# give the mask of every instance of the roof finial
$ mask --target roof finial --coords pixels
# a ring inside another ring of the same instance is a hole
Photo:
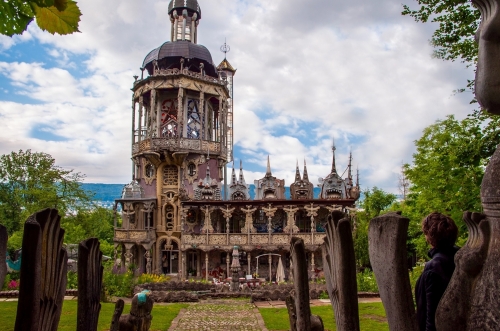
[[[301,181],[301,177],[298,164],[298,160],[297,158],[296,165],[296,169],[295,182]]]
[[[236,178],[234,166],[234,161],[233,159],[232,166],[232,176],[231,185],[235,185],[237,183]]]
[[[267,165],[266,176],[272,176],[270,164],[270,156],[268,155]]]
[[[357,166],[357,170],[356,183],[356,187],[360,188],[359,187],[359,169]]]
[[[332,168],[331,173],[336,173],[335,155],[335,150],[336,150],[334,138],[332,138],[333,143],[332,146],[332,152],[333,156],[332,163]]]
[[[226,37],[225,39],[224,46],[223,44],[220,48],[221,52],[223,52],[225,54],[225,58],[223,59],[226,59],[226,54],[230,51],[230,47],[226,42]]]
[[[242,161],[240,158],[240,167],[239,180],[239,184],[244,185],[246,185],[245,179],[244,178],[242,165]]]
[[[352,174],[351,170],[352,164],[352,151],[351,149],[349,157],[348,170],[348,184],[352,186],[353,182],[352,184]]]
[[[306,162],[305,158],[304,160],[304,167],[303,180],[305,181],[309,181],[308,176]]]

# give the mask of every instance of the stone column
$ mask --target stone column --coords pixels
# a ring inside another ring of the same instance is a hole
[[[271,244],[272,222],[272,218],[277,210],[279,209],[277,208],[272,208],[270,203],[268,203],[268,207],[263,207],[262,209],[265,213],[268,218],[268,243]]]
[[[233,211],[236,209],[234,208],[229,208],[229,205],[226,205],[226,209],[220,209],[222,212],[226,220],[226,244],[229,245],[229,221]]]
[[[312,203],[311,202],[310,206],[304,206],[305,210],[307,211],[307,215],[311,218],[311,244],[314,245],[314,238],[315,226],[314,217],[318,216],[317,215],[317,213],[320,208],[321,207],[314,207],[314,204]]]
[[[132,103],[132,141],[132,145],[136,142],[135,139],[135,121],[136,115],[135,117],[136,109],[136,103],[133,96]]]
[[[207,128],[206,122],[204,104],[205,106],[204,97],[204,93],[205,92],[201,91],[200,92],[199,108],[201,125],[202,127],[200,131],[200,143],[202,140],[206,140]]]
[[[201,276],[201,252],[199,251],[198,250],[196,255],[197,257],[197,262],[196,269],[197,267],[196,276],[199,277]]]
[[[313,279],[317,278],[315,276],[315,262],[314,258],[315,258],[314,252],[312,252],[311,255],[311,271],[312,273],[311,278]]]
[[[180,252],[181,257],[180,261],[181,265],[180,272],[181,276],[181,280],[184,281],[186,279],[187,273],[187,265],[186,252],[184,251],[182,252]]]
[[[229,252],[226,256],[226,278],[229,277],[230,269],[230,261]]]
[[[182,27],[181,36],[181,40],[185,40],[186,30],[187,11],[185,8],[182,13]]]
[[[173,14],[174,20],[173,37],[172,41],[177,41],[178,29],[178,20],[179,18],[176,10],[175,12],[174,10]]]

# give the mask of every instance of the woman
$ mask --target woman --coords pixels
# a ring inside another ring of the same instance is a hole
[[[431,248],[428,254],[431,259],[426,265],[422,274],[417,281],[415,290],[417,306],[417,317],[420,331],[435,331],[435,315],[438,304],[448,285],[455,268],[454,260],[454,256],[459,247],[454,246],[458,233],[457,227],[451,218],[440,213],[434,212],[427,216],[422,222],[422,229],[428,243],[430,244]]]

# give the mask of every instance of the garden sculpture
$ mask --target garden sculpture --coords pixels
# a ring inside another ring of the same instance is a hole
[[[309,284],[306,257],[306,253],[303,239],[292,237],[290,250],[292,263],[294,282],[294,290],[286,300],[290,323],[290,331],[323,331],[324,329],[322,318],[311,314],[311,311],[309,303]]]
[[[77,322],[77,331],[93,331],[97,330],[98,319],[101,307],[100,300],[101,295],[103,271],[102,260],[102,254],[99,241],[95,238],[91,238],[80,242],[78,250],[78,299]]]
[[[148,331],[150,327],[152,319],[151,313],[154,301],[150,296],[150,291],[144,290],[133,297],[130,313],[126,315],[122,315],[124,304],[123,300],[119,299],[115,305],[115,311],[113,315],[111,324],[110,331]]]
[[[15,331],[55,331],[58,327],[67,281],[66,275],[67,271],[67,251],[62,247],[64,234],[64,230],[60,228],[60,217],[56,209],[45,209],[30,216],[25,223],[22,246],[23,250],[23,261],[21,268],[19,296],[15,326]]]
[[[380,297],[383,303],[385,309],[390,331],[418,331],[416,315],[413,300],[408,272],[406,242],[409,219],[401,216],[397,213],[389,213],[384,215],[376,217],[370,221],[368,237],[370,262],[374,272],[379,290]]]
[[[359,321],[357,291],[356,270],[354,248],[352,237],[351,224],[348,218],[346,218],[344,213],[340,211],[333,211],[327,222],[326,229],[327,235],[322,246],[322,251],[323,265],[327,289],[335,316],[336,325],[338,331],[359,331]]]

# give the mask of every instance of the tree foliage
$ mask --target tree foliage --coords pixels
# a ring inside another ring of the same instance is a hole
[[[426,256],[426,245],[420,230],[420,222],[428,214],[434,211],[440,212],[451,216],[459,227],[462,243],[467,236],[467,229],[462,220],[462,213],[467,210],[474,211],[481,211],[480,188],[485,168],[491,156],[500,142],[499,117],[490,117],[482,113],[477,112],[458,122],[451,114],[445,120],[440,120],[425,129],[421,138],[415,142],[417,150],[413,157],[413,165],[405,164],[405,173],[411,183],[408,199],[400,207],[404,215],[412,220],[410,227],[410,235],[420,256]]]
[[[81,174],[55,166],[55,160],[48,154],[44,153],[20,150],[19,152],[13,152],[0,156],[0,222],[6,226],[10,234],[21,229],[21,225],[29,215],[39,210],[50,207],[55,208],[63,215],[71,211],[75,211],[82,206],[90,202],[91,198],[89,194],[80,187],[80,181],[85,177]]]
[[[374,186],[372,189],[366,189],[363,193],[363,199],[359,203],[359,209],[356,213],[356,229],[353,235],[356,261],[357,266],[362,268],[371,266],[370,265],[368,250],[368,228],[370,220],[387,210],[396,199],[395,195],[384,191]]]
[[[480,22],[480,13],[468,0],[416,0],[421,7],[417,10],[413,10],[407,5],[403,5],[403,15],[409,15],[415,19],[415,21],[424,23],[429,22],[433,22],[438,23],[438,27],[432,35],[431,44],[435,47],[434,56],[444,60],[454,60],[459,59],[469,65],[477,63],[477,55],[478,49],[474,39],[474,36]]]
[[[9,36],[23,33],[31,21],[36,18],[36,22],[41,29],[52,34],[57,33],[63,35],[79,32],[78,27],[81,14],[76,2],[72,0],[33,0],[29,1],[23,0],[6,0],[0,2],[0,33]]]

